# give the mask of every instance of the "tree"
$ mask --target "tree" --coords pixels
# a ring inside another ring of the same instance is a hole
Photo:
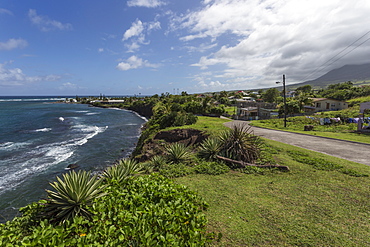
[[[312,86],[310,85],[303,85],[305,86],[298,87],[296,90],[297,92],[306,94],[310,94],[312,91]]]
[[[280,93],[277,88],[271,88],[267,90],[262,94],[262,98],[265,102],[272,103],[276,103],[277,101],[277,99],[280,94]]]

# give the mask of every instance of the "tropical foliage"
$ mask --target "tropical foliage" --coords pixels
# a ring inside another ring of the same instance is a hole
[[[212,137],[205,139],[200,145],[200,147],[199,156],[207,160],[217,160],[217,158],[216,156],[220,154],[222,144],[219,138],[213,137]]]
[[[124,186],[116,184],[105,187],[104,191],[107,195],[94,200],[94,204],[87,208],[92,215],[90,220],[77,216],[65,222],[63,226],[52,225],[48,220],[35,221],[31,226],[28,219],[39,210],[40,205],[35,203],[22,209],[24,216],[0,225],[0,246],[134,246],[205,246],[210,236],[206,234],[205,227],[207,222],[203,212],[208,206],[196,193],[161,176],[140,176],[129,180]]]
[[[82,171],[83,170],[77,172],[73,171],[63,175],[63,179],[57,177],[57,181],[50,184],[54,190],[46,190],[48,194],[48,198],[45,210],[44,215],[56,222],[64,222],[78,216],[90,217],[91,215],[88,208],[94,200],[107,194],[103,192],[104,188],[101,184],[101,180],[98,180],[96,176],[91,177],[90,172]]]
[[[103,177],[109,181],[115,183],[115,182],[119,184],[125,181],[132,175],[138,173],[142,170],[142,166],[136,161],[132,159],[123,159],[113,166],[107,168],[103,173]]]
[[[255,163],[259,159],[262,148],[262,140],[257,136],[255,136],[247,125],[235,125],[231,130],[223,131],[219,137],[222,144],[221,149],[221,154],[226,157],[232,159],[249,163]]]
[[[177,143],[172,143],[166,146],[165,149],[165,150],[167,154],[167,160],[172,163],[179,163],[187,161],[190,157],[190,152],[189,150],[184,144],[175,142]]]

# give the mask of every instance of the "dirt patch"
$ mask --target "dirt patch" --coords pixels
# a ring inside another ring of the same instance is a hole
[[[142,149],[142,153],[139,158],[140,162],[143,162],[148,160],[152,157],[156,155],[162,155],[164,152],[164,146],[168,143],[172,143],[177,142],[182,143],[187,146],[195,146],[205,140],[208,136],[201,131],[193,129],[174,129],[176,130],[164,131],[160,131],[154,136],[152,140],[147,140]]]

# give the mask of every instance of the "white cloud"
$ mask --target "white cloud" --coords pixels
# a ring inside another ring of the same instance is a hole
[[[99,48],[98,51],[100,53],[104,52],[104,48]]]
[[[157,30],[161,28],[160,23],[161,22],[155,21],[147,23],[143,23],[138,18],[136,21],[132,23],[131,27],[127,30],[125,32],[123,35],[122,41],[126,41],[130,39],[130,43],[125,44],[128,50],[128,52],[133,52],[139,49],[141,45],[146,45],[150,44],[150,42],[145,40],[146,39],[145,35],[150,33],[153,30]]]
[[[359,0],[355,2],[335,0],[303,0],[299,1],[293,0],[282,1],[278,0],[208,0],[203,2],[202,8],[173,19],[177,21],[177,27],[188,31],[180,40],[193,43],[196,39],[209,39],[222,45],[215,52],[204,55],[192,66],[199,66],[202,70],[211,70],[217,65],[218,71],[213,73],[213,78],[230,82],[228,86],[233,87],[240,86],[240,79],[245,78],[243,87],[269,85],[278,79],[283,74],[287,74],[288,84],[316,78],[331,69],[339,67],[345,64],[369,62],[370,41],[364,42],[370,38],[370,32],[346,51],[353,50],[342,58],[324,69],[320,74],[309,75],[314,71],[368,31],[363,26],[370,26],[370,0]],[[208,81],[205,85],[210,85]]]
[[[4,14],[13,15],[13,13],[9,10],[1,8],[0,9],[0,14]]]
[[[158,7],[166,4],[162,1],[158,0],[131,0],[127,2],[127,5],[130,7],[142,7],[153,8]]]
[[[157,30],[161,29],[161,25],[159,21],[155,21],[148,23],[147,31],[148,30],[149,31],[153,30]]]
[[[142,68],[145,67],[157,68],[160,66],[157,64],[152,64],[150,63],[146,60],[144,60],[136,56],[132,56],[129,58],[124,62],[121,62],[115,67],[119,70],[126,71],[132,69]]]
[[[28,44],[26,40],[20,39],[9,39],[8,41],[4,42],[0,42],[0,50],[10,50],[14,49],[23,48],[27,46]]]
[[[26,76],[20,68],[15,68],[9,69],[5,67],[6,63],[3,64],[0,64],[0,86],[20,86],[32,83],[56,81],[62,78],[58,75],[36,76]]]
[[[143,24],[139,19],[137,19],[128,30],[126,30],[123,36],[122,41],[124,41],[135,36],[141,36],[144,29]]]
[[[48,18],[50,17],[37,15],[36,10],[32,9],[30,9],[28,13],[28,15],[32,23],[37,26],[42,31],[61,30],[72,30],[72,25],[69,23],[62,23],[58,21]]]
[[[75,90],[80,88],[79,86],[70,82],[65,82],[67,83],[63,83],[59,88],[59,90]]]

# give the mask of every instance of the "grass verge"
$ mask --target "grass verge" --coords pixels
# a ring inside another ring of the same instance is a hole
[[[325,125],[321,126],[316,124],[313,131],[304,131],[304,125],[313,124],[306,122],[301,122],[298,120],[303,118],[301,117],[296,117],[292,118],[288,118],[286,129],[284,126],[283,119],[264,120],[252,121],[250,125],[257,127],[286,131],[305,134],[343,140],[351,141],[370,144],[370,133],[358,133],[354,131],[357,129],[357,124],[354,123],[341,125]]]

